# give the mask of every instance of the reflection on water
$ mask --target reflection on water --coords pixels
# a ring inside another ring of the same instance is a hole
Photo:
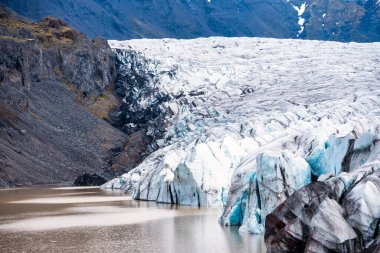
[[[134,200],[120,192],[105,192],[93,187],[89,188],[31,188],[4,190],[0,190],[0,252],[165,252],[246,252],[261,253],[265,252],[265,247],[261,236],[239,234],[236,227],[222,227],[216,222],[221,210],[210,208],[181,207]]]

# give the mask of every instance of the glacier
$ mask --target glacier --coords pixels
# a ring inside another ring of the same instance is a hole
[[[239,225],[242,232],[264,233],[266,216],[295,192],[311,182],[353,171],[368,163],[379,159],[380,99],[380,42],[367,44],[251,38],[232,38],[213,37],[188,40],[164,39],[156,40],[146,39],[122,41],[108,41],[118,58],[119,88],[124,94],[126,120],[131,131],[143,124],[149,124],[147,134],[151,138],[150,153],[138,166],[129,172],[106,183],[103,189],[121,189],[130,192],[135,199],[194,206],[218,206],[224,209],[219,221],[223,225]]]

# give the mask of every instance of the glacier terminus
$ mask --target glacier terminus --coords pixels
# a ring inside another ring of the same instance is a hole
[[[151,117],[134,119],[127,115],[128,126],[132,129],[137,128],[142,121],[150,126],[148,133],[152,139],[151,152],[138,166],[127,173],[106,183],[102,188],[128,190],[135,199],[194,206],[221,206],[224,210],[218,222],[225,225],[240,225],[240,231],[260,234],[264,233],[266,216],[298,190],[312,182],[321,181],[345,173],[350,173],[367,166],[380,158],[380,99],[380,43],[349,43],[261,38],[234,38],[213,37],[188,40],[164,39],[145,39],[109,42],[117,56],[119,76],[118,85],[125,95],[124,101],[135,101],[128,104],[128,113],[150,112]]]

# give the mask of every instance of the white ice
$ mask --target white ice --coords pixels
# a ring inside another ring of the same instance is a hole
[[[243,230],[256,233],[261,231],[266,214],[297,188],[307,183],[312,175],[318,177],[326,173],[337,174],[345,170],[351,170],[378,158],[380,147],[374,144],[379,138],[380,92],[380,42],[367,44],[254,38],[224,38],[214,37],[189,40],[177,40],[173,39],[151,40],[109,41],[111,47],[122,49],[129,55],[136,55],[135,61],[147,60],[151,64],[141,66],[150,68],[156,79],[150,85],[157,87],[160,93],[169,95],[171,100],[160,105],[165,113],[166,129],[161,140],[157,141],[158,149],[150,155],[132,171],[106,184],[106,188],[121,188],[133,192],[133,198],[189,205],[226,206],[221,220],[222,224],[244,223]],[[279,190],[278,200],[267,194],[268,202],[257,205],[258,198],[253,192],[258,174],[273,172],[273,179],[265,181],[263,187],[280,187],[281,171],[269,166],[262,167],[262,156],[269,157],[282,167],[284,177],[292,179],[286,191]],[[149,105],[151,98],[141,98],[141,108]]]

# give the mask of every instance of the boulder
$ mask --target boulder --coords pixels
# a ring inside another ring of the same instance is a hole
[[[377,161],[366,165],[350,173],[343,173],[335,177],[329,178],[324,181],[319,181],[306,186],[296,192],[266,217],[265,242],[269,253],[286,252],[344,252],[349,253],[364,252],[378,252],[378,237],[380,213],[380,179],[380,162]]]
[[[86,173],[85,174],[79,177],[75,180],[73,185],[76,186],[98,186],[102,185],[107,182],[104,178],[96,174],[92,174]]]

